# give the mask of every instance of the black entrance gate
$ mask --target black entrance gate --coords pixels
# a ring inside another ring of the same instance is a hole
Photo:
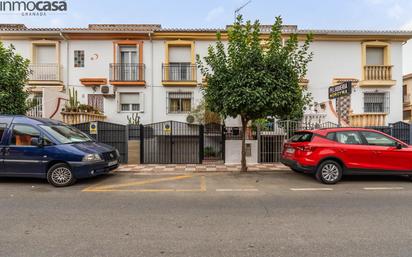
[[[203,161],[224,161],[225,139],[224,128],[221,124],[215,123],[204,124],[204,137],[203,142],[204,146],[203,151]]]
[[[100,121],[96,121],[97,129],[95,134],[91,134],[90,127],[90,122],[73,125],[71,125],[75,127],[88,135],[96,140],[97,142],[106,144],[114,147],[119,150],[120,156],[120,163],[127,163],[128,159],[128,137],[127,126],[119,124],[112,123]]]
[[[141,157],[142,163],[149,164],[180,164],[201,163],[203,154],[203,142],[200,135],[203,135],[202,126],[173,121],[168,121],[152,124],[144,125],[140,135],[141,139]]]

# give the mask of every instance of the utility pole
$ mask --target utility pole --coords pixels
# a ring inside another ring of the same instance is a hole
[[[234,14],[234,18],[236,22],[236,19],[240,11],[241,10],[253,1],[251,0],[248,1],[244,4],[235,10]]]

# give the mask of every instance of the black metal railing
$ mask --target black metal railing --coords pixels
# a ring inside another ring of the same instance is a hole
[[[113,81],[145,81],[145,65],[140,63],[113,63],[111,64],[110,65],[110,80]]]
[[[183,63],[174,63],[172,64],[162,64],[162,80],[165,81],[196,81],[196,74],[197,69],[195,64]]]

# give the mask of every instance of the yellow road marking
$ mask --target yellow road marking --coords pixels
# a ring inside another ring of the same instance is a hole
[[[137,186],[162,182],[179,180],[191,178],[194,176],[192,175],[183,175],[181,176],[169,177],[167,178],[153,179],[141,181],[118,184],[103,186],[91,186],[81,191],[86,192],[206,192],[206,187],[205,176],[200,177],[200,189],[119,189],[123,187]]]

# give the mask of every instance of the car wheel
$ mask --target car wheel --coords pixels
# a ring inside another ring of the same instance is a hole
[[[316,179],[321,182],[325,184],[335,184],[342,179],[342,172],[343,171],[342,166],[338,163],[334,161],[330,160],[329,160],[322,162],[319,166],[316,172]]]
[[[63,163],[59,163],[54,165],[48,170],[47,177],[48,182],[52,185],[56,187],[63,187],[72,185],[76,180],[73,173],[71,169],[68,165]]]

